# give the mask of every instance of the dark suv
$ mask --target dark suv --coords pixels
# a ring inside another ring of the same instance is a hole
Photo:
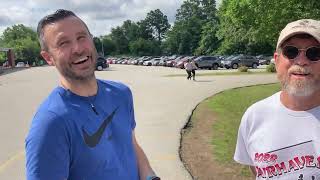
[[[109,65],[106,59],[102,57],[98,57],[96,63],[96,70],[100,71],[104,69],[109,67]]]
[[[228,68],[236,69],[240,66],[245,66],[254,68],[254,69],[258,67],[259,65],[259,60],[257,60],[254,56],[246,55],[239,55],[231,58],[226,58],[228,59],[224,60],[221,62],[225,68],[230,69]]]
[[[195,64],[198,68],[202,68],[215,69],[213,70],[219,69],[217,68],[221,66],[221,61],[218,57],[212,56],[201,56],[199,57],[194,60]]]

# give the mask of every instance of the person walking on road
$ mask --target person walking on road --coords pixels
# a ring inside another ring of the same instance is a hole
[[[236,148],[234,156],[235,161],[250,166],[257,179],[310,180],[320,179],[320,21],[309,19],[302,19],[290,23],[281,31],[274,56],[277,73],[281,86],[281,91],[265,99],[254,104],[246,110],[242,118],[239,129]]]
[[[145,154],[136,139],[134,130],[136,126],[134,114],[133,100],[131,90],[125,85],[118,82],[96,79],[95,72],[97,53],[92,36],[86,24],[71,11],[59,9],[54,13],[46,16],[40,20],[37,30],[41,47],[41,54],[48,64],[56,67],[60,75],[60,86],[56,87],[38,109],[34,117],[28,134],[25,141],[26,159],[26,180],[104,180],[108,179],[117,180],[160,180],[153,171]]]
[[[195,69],[197,68],[194,62],[195,61],[193,61],[189,59],[184,65],[185,68],[187,73],[187,79],[190,80],[191,80],[191,78],[192,76],[194,81],[195,79]]]
[[[196,72],[197,66],[196,67],[195,63],[193,59],[189,60],[191,61],[192,70],[191,71],[193,80],[195,81]]]

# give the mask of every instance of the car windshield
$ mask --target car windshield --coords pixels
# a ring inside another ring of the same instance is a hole
[[[236,60],[242,57],[241,54],[240,56],[236,56],[231,59],[232,60]]]
[[[232,55],[228,57],[224,60],[231,60],[236,56]]]

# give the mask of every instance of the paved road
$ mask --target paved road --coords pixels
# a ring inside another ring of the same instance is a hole
[[[165,180],[187,180],[191,178],[181,162],[178,153],[180,141],[180,130],[185,124],[192,111],[197,104],[206,98],[214,94],[226,89],[257,84],[276,82],[276,78],[275,74],[263,75],[219,76],[201,76],[197,77],[197,81],[189,81],[184,77],[165,77],[165,75],[174,74],[183,74],[186,72],[180,69],[160,67],[148,67],[117,65],[113,65],[109,70],[96,73],[97,77],[103,79],[117,80],[125,83],[131,87],[134,97],[134,101],[137,125],[136,132],[138,140],[148,156],[155,171]],[[0,180],[24,180],[24,166],[25,162],[24,153],[24,139],[29,127],[31,119],[39,104],[58,83],[58,75],[53,67],[41,67],[37,68],[32,68],[0,76],[0,119],[1,123],[0,130],[0,140],[1,144],[0,159]],[[199,73],[204,73],[208,71],[196,71]]]

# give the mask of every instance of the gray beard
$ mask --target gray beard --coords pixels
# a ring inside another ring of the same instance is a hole
[[[292,82],[290,83],[287,78],[282,84],[283,90],[287,92],[289,94],[293,96],[301,97],[305,97],[310,96],[318,90],[320,90],[320,86],[319,82],[311,81],[300,81]]]

